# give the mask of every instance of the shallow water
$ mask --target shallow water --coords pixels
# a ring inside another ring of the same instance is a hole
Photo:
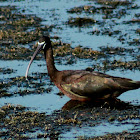
[[[59,36],[63,42],[70,43],[74,47],[79,45],[97,50],[102,46],[124,47],[127,48],[139,48],[139,46],[131,45],[127,44],[135,38],[139,38],[139,34],[135,34],[135,30],[139,28],[139,24],[123,24],[124,21],[129,21],[134,18],[136,13],[139,13],[139,9],[131,9],[127,10],[127,14],[119,19],[114,18],[112,19],[107,19],[105,22],[105,27],[97,24],[87,27],[80,27],[82,28],[74,27],[70,27],[65,24],[69,17],[89,17],[87,16],[94,18],[99,21],[103,19],[101,14],[89,15],[84,13],[79,15],[67,13],[67,10],[76,6],[89,5],[96,5],[94,1],[82,0],[70,0],[72,1],[64,0],[39,0],[41,1],[33,0],[26,1],[15,1],[1,2],[1,5],[15,5],[19,8],[22,13],[27,14],[32,14],[37,16],[43,19],[42,24],[45,25],[56,25],[55,29],[49,34],[52,36]],[[10,97],[4,97],[0,98],[0,107],[7,103],[15,104],[19,104],[30,108],[31,110],[35,110],[39,112],[45,112],[46,114],[50,114],[56,110],[61,110],[65,103],[69,101],[69,98],[65,96],[59,96],[56,94],[60,91],[53,85],[50,93],[37,94],[33,94],[22,96],[17,95]],[[130,131],[133,129],[138,122],[134,121],[133,123],[123,125],[116,122],[112,124],[104,122],[100,123],[98,126],[92,127],[87,126],[81,127],[73,127],[70,131],[60,135],[60,137],[65,139],[70,138],[72,139],[76,137],[83,136],[89,137],[96,136],[104,135],[108,133],[121,132],[125,130]],[[16,60],[12,60],[8,61],[0,60],[1,68],[9,68],[15,70],[15,72],[10,74],[1,74],[0,79],[6,81],[7,78],[11,78],[19,76],[24,76],[26,71],[27,66],[29,61]],[[79,59],[73,64],[69,64],[65,65],[65,63],[60,64],[56,62],[56,66],[59,70],[70,69],[85,69],[88,67],[92,67],[94,63],[94,60],[86,59]],[[130,78],[134,80],[140,80],[140,70],[127,70],[117,69],[107,71],[106,73],[111,75],[123,77]],[[130,91],[123,94],[119,97],[122,101],[129,102],[134,105],[140,105],[140,89]],[[44,60],[37,60],[33,62],[28,75],[32,76],[32,73],[47,73],[46,65]],[[113,36],[103,35],[93,35],[89,33],[96,29],[101,30],[104,28],[115,30],[120,30],[121,33]],[[8,90],[11,92],[14,92],[20,90],[20,87],[15,86]],[[123,43],[118,40],[119,36],[125,34],[125,40]],[[135,3],[140,7],[140,1],[136,0]],[[46,88],[48,85],[48,78],[47,80]],[[113,21],[113,20],[115,20],[115,25]],[[130,60],[134,59],[130,57]],[[44,78],[42,82],[45,82]],[[129,56],[124,56],[129,58]],[[27,47],[27,44],[24,46]]]
[[[77,137],[83,136],[86,137],[98,136],[108,134],[113,132],[114,133],[120,132],[131,129],[133,128],[132,124],[128,124],[130,123],[123,125],[123,128],[118,122],[112,123],[114,124],[106,123],[102,122],[104,123],[98,124],[100,125],[93,127],[95,128],[91,127],[84,127],[81,129],[78,128],[72,129],[72,131],[65,133],[67,134],[62,135],[62,138],[71,138],[71,140],[74,136]],[[135,122],[134,120],[134,123],[138,123],[138,121]]]

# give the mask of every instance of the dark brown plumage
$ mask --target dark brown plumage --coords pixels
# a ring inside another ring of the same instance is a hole
[[[52,82],[66,95],[72,99],[77,100],[83,101],[101,99],[115,98],[117,97],[124,92],[135,89],[140,88],[140,81],[134,81],[130,79],[124,78],[116,77],[101,73],[97,72],[92,72],[84,70],[70,70],[58,71],[55,66],[54,63],[53,52],[50,39],[49,37],[42,36],[44,37],[41,37],[38,43],[38,47],[35,52],[32,58],[31,59],[27,69],[25,77],[27,78],[28,71],[33,60],[39,51],[43,49],[47,65],[48,73]]]

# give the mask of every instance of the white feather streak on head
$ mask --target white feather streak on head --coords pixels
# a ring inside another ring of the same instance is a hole
[[[38,45],[44,45],[45,41],[41,42],[42,43],[38,42]]]
[[[38,45],[42,46],[43,45],[42,49],[43,48],[44,49],[46,44],[44,40],[43,42],[39,43],[41,42],[38,42]]]

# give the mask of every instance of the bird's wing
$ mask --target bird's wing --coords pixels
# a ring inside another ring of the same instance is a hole
[[[85,97],[94,98],[102,98],[102,99],[110,97],[116,97],[120,95],[122,93],[128,90],[130,90],[140,88],[140,81],[134,81],[130,79],[118,77],[112,76],[98,72],[93,72],[85,71],[81,70],[83,71],[66,71],[63,78],[62,79],[61,85],[63,89],[71,94],[80,96]]]
[[[75,94],[82,96],[86,96],[90,97],[94,96],[99,97],[97,96],[101,97],[109,94],[114,92],[115,91],[121,87],[117,84],[119,83],[114,82],[110,76],[108,75],[96,72],[77,71],[73,71],[75,72],[69,74],[69,76],[65,76],[65,79],[63,79],[63,83],[60,85],[62,86],[64,90],[69,91]]]
[[[111,79],[117,86],[118,84],[121,89],[122,90],[124,91],[122,92],[129,90],[140,88],[140,81],[133,81],[132,79],[120,77],[113,76],[98,72],[93,72],[94,74],[99,76],[102,77],[110,79]]]

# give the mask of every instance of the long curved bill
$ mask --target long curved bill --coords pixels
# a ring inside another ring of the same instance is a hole
[[[28,72],[31,65],[33,61],[36,56],[40,51],[41,50],[44,43],[45,42],[41,43],[38,43],[38,46],[31,59],[29,63],[26,71],[25,78],[27,79]]]

